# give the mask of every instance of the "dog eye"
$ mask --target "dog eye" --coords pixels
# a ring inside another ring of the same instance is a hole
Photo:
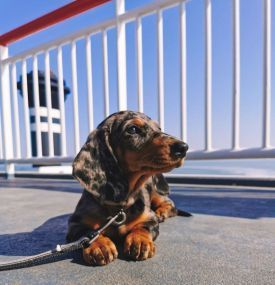
[[[140,133],[140,130],[137,126],[133,125],[131,126],[130,126],[125,130],[130,134],[136,134]]]

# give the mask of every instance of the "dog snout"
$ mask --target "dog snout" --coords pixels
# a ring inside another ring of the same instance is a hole
[[[170,148],[170,151],[173,156],[177,158],[182,158],[186,156],[186,153],[188,149],[188,145],[186,143],[182,142],[177,142],[173,144],[172,144]]]

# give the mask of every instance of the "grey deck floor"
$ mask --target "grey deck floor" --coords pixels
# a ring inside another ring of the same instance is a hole
[[[160,235],[156,242],[157,250],[156,256],[149,260],[141,262],[132,262],[124,260],[121,256],[115,261],[106,267],[89,267],[84,265],[77,255],[61,261],[29,268],[0,272],[0,284],[108,284],[168,284],[253,284],[257,285],[266,284],[275,284],[275,189],[270,189],[199,187],[183,186],[185,187],[174,187],[171,196],[179,208],[190,211],[195,215],[191,218],[178,217],[170,219],[160,226]],[[11,260],[18,257],[36,254],[55,247],[56,244],[64,242],[68,217],[73,211],[82,190],[77,183],[70,181],[32,180],[18,179],[10,182],[0,179],[0,262]]]

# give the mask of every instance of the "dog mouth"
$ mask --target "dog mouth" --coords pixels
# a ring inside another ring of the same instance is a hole
[[[157,159],[156,158],[151,160],[150,162],[143,166],[143,170],[147,171],[146,170],[155,172],[160,173],[164,172],[168,172],[174,169],[174,168],[178,168],[182,166],[185,160],[185,156],[181,158],[173,159],[169,160]]]

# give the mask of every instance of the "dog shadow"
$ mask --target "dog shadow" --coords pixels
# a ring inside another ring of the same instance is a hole
[[[70,214],[66,214],[51,218],[38,227],[32,231],[28,232],[5,234],[0,235],[0,256],[21,256],[20,259],[26,257],[36,255],[56,248],[57,244],[66,244],[65,236],[66,237],[68,221]],[[86,266],[88,265],[83,262],[82,253],[81,249],[76,251],[72,252],[53,259],[50,261],[40,262],[37,264],[42,264],[50,262],[54,262],[67,259],[71,259],[71,262]],[[116,243],[119,254],[118,258],[122,260],[126,260],[131,261],[122,255],[123,249],[123,243]],[[18,258],[14,258],[15,261]],[[13,261],[10,258],[9,261]]]
[[[66,243],[65,238],[67,230],[67,225],[70,214],[63,215],[51,218],[45,222],[41,225],[30,232],[24,232],[18,233],[4,234],[0,235],[0,255],[17,256],[25,256],[34,255],[55,248],[57,244],[62,244]]]
[[[65,236],[66,238],[68,220],[71,214],[66,214],[51,218],[38,227],[33,230],[34,231],[0,235],[0,256],[20,256],[19,259],[35,255],[51,250],[55,249],[58,244],[66,244]],[[81,250],[76,251],[72,252],[61,255],[50,260],[41,261],[31,266],[52,262],[56,262],[61,260],[70,259],[72,263],[76,263],[81,265],[85,265],[83,261],[82,256]],[[8,258],[9,262],[12,262],[13,259]],[[15,261],[18,258],[14,258]],[[20,266],[21,268],[26,266]]]

